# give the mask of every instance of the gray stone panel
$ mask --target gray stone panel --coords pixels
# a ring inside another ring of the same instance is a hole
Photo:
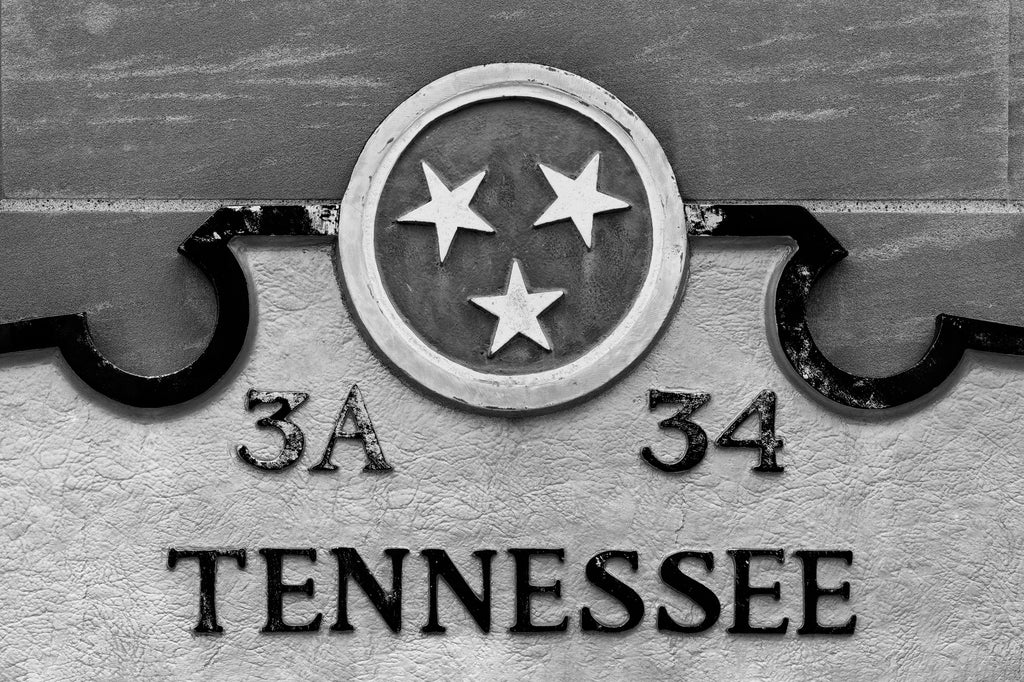
[[[0,299],[0,322],[86,311],[97,343],[111,360],[129,370],[150,374],[169,372],[187,364],[202,351],[214,326],[216,311],[212,290],[200,272],[176,252],[177,245],[206,219],[206,214],[6,213],[0,217],[4,248],[0,249],[0,267],[6,288]]]
[[[692,4],[639,2],[622,5],[472,2],[383,4],[367,0],[346,3],[230,2],[112,2],[3,0],[3,183],[8,197],[101,197],[339,198],[364,140],[393,107],[428,82],[459,68],[494,61],[535,61],[573,71],[609,89],[637,111],[662,142],[676,170],[684,196],[695,198],[992,198],[1006,195],[1008,14],[1006,2],[793,2],[754,6],[744,1]]]
[[[1019,0],[1009,0],[1010,13],[1010,54],[1008,79],[1009,83],[1009,100],[1008,115],[1009,125],[1008,148],[1008,173],[1011,197],[1018,199],[1024,197],[1024,4]]]
[[[824,277],[811,300],[808,321],[823,351],[845,370],[866,375],[887,375],[906,369],[924,353],[931,341],[936,314],[947,313],[1017,325],[1024,324],[1024,238],[1024,216],[992,214],[821,214],[818,219],[847,249],[850,255]]]

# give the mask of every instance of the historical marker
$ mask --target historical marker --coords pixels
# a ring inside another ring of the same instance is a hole
[[[931,628],[956,659],[958,633],[980,612],[1006,630],[992,654],[1020,673],[1016,606],[1021,580],[1018,467],[1004,472],[991,462],[1007,446],[970,420],[981,410],[996,413],[1010,433],[1024,406],[1024,371],[973,351],[1024,356],[1024,328],[942,312],[925,356],[894,377],[860,376],[836,366],[816,342],[806,315],[816,285],[847,253],[814,213],[798,205],[684,203],[666,151],[640,117],[614,95],[580,76],[541,64],[478,65],[440,77],[399,104],[366,140],[340,204],[228,206],[201,220],[178,250],[210,281],[218,309],[212,334],[188,365],[162,375],[139,374],[108,355],[82,311],[0,323],[5,559],[8,647],[26,650],[15,671],[45,678],[45,671],[180,677],[320,676],[619,677],[614,666],[666,677],[773,678],[856,679],[892,655],[891,675],[930,669],[904,650],[911,632]],[[695,266],[693,246],[710,248]]]

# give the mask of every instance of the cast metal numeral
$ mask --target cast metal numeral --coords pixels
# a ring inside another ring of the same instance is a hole
[[[782,439],[776,437],[775,430],[776,393],[767,389],[761,391],[754,399],[725,429],[715,442],[717,446],[727,448],[751,448],[759,451],[759,462],[751,470],[766,473],[781,473],[785,468],[777,463],[776,454],[784,445]],[[651,447],[643,446],[640,452],[641,458],[652,467],[668,473],[676,473],[688,470],[700,463],[705,456],[708,443],[707,434],[701,426],[690,420],[691,415],[709,402],[712,395],[702,392],[686,392],[651,389],[648,394],[648,403],[651,410],[662,404],[680,405],[680,409],[672,416],[658,423],[661,428],[678,429],[686,436],[687,446],[682,456],[674,462],[666,462],[656,457]],[[733,437],[737,430],[749,419],[756,415],[758,422],[758,437],[743,439]]]
[[[770,390],[762,390],[754,399],[723,432],[716,440],[716,445],[723,447],[750,448],[759,450],[759,464],[751,469],[759,472],[778,473],[785,469],[776,462],[776,451],[783,447],[783,441],[775,436],[775,422],[776,394]],[[759,421],[759,434],[757,438],[747,439],[736,439],[732,436],[740,426],[756,413]]]
[[[662,404],[677,404],[681,408],[672,416],[659,422],[659,427],[667,429],[679,429],[686,437],[686,450],[675,462],[667,463],[657,458],[650,446],[643,446],[640,453],[643,460],[653,467],[665,472],[674,473],[690,469],[702,461],[706,453],[708,441],[705,430],[688,418],[695,412],[710,401],[711,395],[703,392],[679,392],[651,389],[648,394],[649,409],[653,409]]]
[[[258,405],[277,404],[280,408],[271,415],[257,420],[256,425],[261,428],[274,428],[281,432],[284,439],[283,447],[275,458],[268,460],[256,459],[245,445],[237,446],[237,454],[242,460],[255,467],[268,470],[281,470],[295,463],[303,453],[305,442],[305,437],[300,427],[289,420],[288,416],[309,398],[308,393],[287,391],[272,392],[250,389],[246,396],[246,410],[251,411]]]
[[[271,415],[257,420],[256,425],[262,428],[275,428],[283,435],[284,443],[280,453],[271,460],[256,459],[244,444],[235,449],[240,459],[257,468],[276,471],[292,466],[304,453],[305,437],[300,427],[288,419],[289,415],[309,398],[309,393],[284,391],[273,392],[250,389],[246,396],[246,409],[252,411],[258,404],[277,404],[280,408]],[[363,472],[386,472],[394,469],[385,458],[358,385],[353,384],[337,418],[321,460],[308,470],[317,472],[336,471],[339,467],[332,462],[335,444],[338,439],[354,439],[361,442],[367,459]]]

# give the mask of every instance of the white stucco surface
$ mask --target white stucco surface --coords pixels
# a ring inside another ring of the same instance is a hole
[[[328,246],[282,248],[244,243],[236,247],[253,280],[258,311],[252,347],[240,370],[196,404],[167,413],[132,412],[89,394],[50,352],[0,359],[0,471],[3,592],[0,596],[3,675],[51,680],[87,677],[131,679],[495,678],[512,679],[1019,679],[1024,673],[1021,626],[1024,531],[1019,422],[1024,409],[1024,365],[1020,360],[971,355],[951,384],[930,403],[898,417],[868,418],[835,412],[790,383],[774,360],[764,329],[765,288],[786,248],[694,248],[685,298],[666,334],[642,363],[611,389],[575,409],[518,420],[472,415],[439,405],[403,384],[374,357],[342,307]],[[709,391],[713,400],[693,418],[714,438],[762,388],[777,391],[782,476],[751,473],[755,453],[710,447],[706,460],[691,472],[669,476],[644,465],[637,452],[646,443],[667,459],[683,442],[656,425],[671,409],[647,410],[646,391],[655,387]],[[327,632],[336,614],[336,568],[329,548],[355,546],[371,566],[381,570],[384,547],[407,547],[403,632],[393,635],[357,589],[350,594],[352,635]],[[478,587],[474,549],[496,549],[492,633],[483,635],[442,587],[443,637],[419,634],[426,617],[426,568],[417,551],[443,547]],[[278,436],[258,430],[242,402],[248,388],[307,391],[312,398],[294,414],[307,436],[307,453],[297,466],[276,474],[249,468],[232,453],[240,442],[268,455]],[[690,568],[720,596],[723,617],[712,630],[695,636],[656,632],[654,621],[658,604],[685,618],[687,600],[661,584],[656,572],[665,556],[682,549],[714,551],[717,566],[711,576]],[[621,612],[583,577],[587,559],[605,549],[638,550],[641,569],[631,576],[623,563],[609,567],[640,593],[648,609],[641,627],[619,636],[581,633],[578,608],[589,604],[607,621]],[[536,621],[571,616],[568,633],[513,636],[513,569],[508,547],[565,547],[566,563],[537,562],[535,583],[562,579],[562,602],[536,601]],[[286,579],[317,581],[313,600],[286,598],[286,617],[297,624],[322,611],[324,626],[318,634],[265,635],[265,570],[259,547],[316,547],[319,562],[290,561]],[[824,601],[822,621],[837,623],[856,613],[857,633],[847,637],[801,637],[801,572],[795,549],[850,549],[854,566],[831,565],[821,572],[824,587],[851,582],[851,602]],[[791,629],[783,636],[731,636],[733,568],[727,548],[785,548],[786,564],[756,563],[754,583],[781,582],[782,602],[754,599],[755,622],[769,625],[788,615]],[[359,383],[393,473],[363,474],[359,445],[339,441],[334,474],[311,474],[349,387]],[[217,588],[221,636],[194,637],[199,582],[194,561],[167,570],[167,548],[247,548],[247,571],[223,561]]]

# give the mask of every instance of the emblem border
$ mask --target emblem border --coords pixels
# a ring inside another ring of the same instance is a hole
[[[431,394],[468,409],[493,413],[526,413],[550,411],[580,401],[612,383],[641,359],[671,318],[684,290],[688,251],[687,218],[674,174],[660,144],[641,119],[616,97],[583,77],[545,65],[522,63],[500,63],[472,67],[448,74],[430,83],[399,105],[370,136],[355,165],[341,205],[338,235],[338,279],[349,310],[366,339],[391,368]],[[419,338],[391,302],[378,269],[374,241],[374,228],[380,194],[400,155],[422,130],[441,117],[472,104],[510,98],[536,99],[564,106],[594,121],[615,138],[633,162],[643,181],[652,215],[653,241],[649,271],[631,309],[610,334],[582,357],[560,367],[532,374],[504,375],[475,371],[446,357]]]

